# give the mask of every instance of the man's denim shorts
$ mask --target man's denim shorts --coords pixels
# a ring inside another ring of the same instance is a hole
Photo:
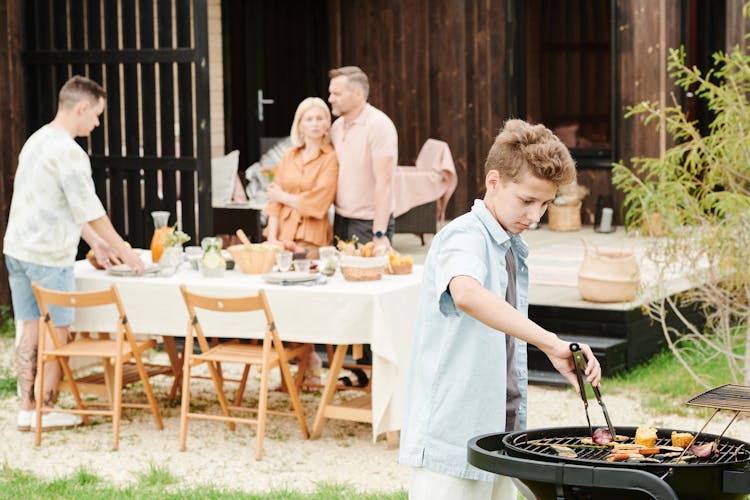
[[[15,320],[25,321],[39,318],[41,314],[31,286],[34,281],[44,288],[66,292],[73,291],[74,283],[74,273],[72,267],[56,267],[39,265],[19,260],[5,255],[6,266],[8,271],[10,288]],[[73,308],[65,307],[50,306],[49,311],[53,322],[56,327],[62,327],[70,325],[74,318]]]

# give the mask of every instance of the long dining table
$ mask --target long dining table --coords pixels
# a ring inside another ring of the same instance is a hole
[[[423,267],[415,265],[412,273],[405,275],[384,275],[380,281],[347,282],[338,271],[323,284],[295,283],[274,284],[266,282],[260,275],[243,274],[236,270],[228,271],[221,278],[209,278],[183,264],[174,275],[117,276],[95,268],[85,260],[75,264],[76,291],[100,290],[113,283],[117,285],[131,326],[136,334],[161,336],[173,345],[174,337],[185,337],[189,317],[178,287],[184,284],[193,292],[215,296],[238,296],[254,294],[262,288],[267,295],[281,340],[288,341],[337,345],[314,422],[312,437],[319,438],[327,418],[338,418],[372,423],[373,441],[384,432],[393,443],[394,432],[400,430],[405,384]],[[359,398],[344,403],[335,401],[337,379],[349,346],[369,343],[373,354],[371,392]],[[201,322],[208,336],[236,338],[256,338],[263,327],[262,315],[242,317],[232,314],[209,313]],[[73,328],[78,331],[112,331],[110,312],[97,308],[77,310]],[[171,359],[177,377],[181,368],[177,360]]]

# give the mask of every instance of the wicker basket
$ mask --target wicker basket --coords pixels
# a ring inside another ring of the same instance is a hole
[[[581,208],[582,204],[579,200],[578,204],[560,206],[551,204],[548,209],[548,219],[549,229],[553,231],[576,231],[581,229]]]
[[[262,244],[251,245],[252,249],[248,249],[243,245],[232,245],[227,249],[242,273],[247,274],[263,274],[272,271],[279,248],[272,245]]]
[[[586,247],[585,254],[578,276],[578,286],[580,295],[584,300],[603,303],[620,302],[627,302],[635,299],[640,280],[638,263],[632,251],[626,250],[602,250]]]
[[[374,257],[344,256],[341,257],[340,266],[343,277],[349,281],[367,281],[380,280],[387,266],[388,258],[386,255]]]

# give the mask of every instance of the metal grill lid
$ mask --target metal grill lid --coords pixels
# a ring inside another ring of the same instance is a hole
[[[730,384],[726,384],[709,390],[698,395],[692,398],[685,403],[689,405],[742,412],[750,412],[750,387]]]

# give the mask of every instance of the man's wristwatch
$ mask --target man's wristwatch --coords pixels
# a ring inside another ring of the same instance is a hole
[[[373,234],[375,238],[381,238],[384,236],[384,232],[379,230],[378,231],[374,231]]]

